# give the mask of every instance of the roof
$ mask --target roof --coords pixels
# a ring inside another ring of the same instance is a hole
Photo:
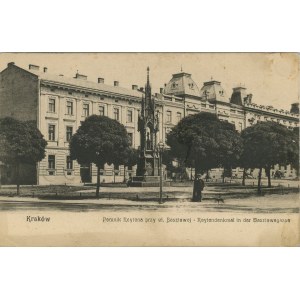
[[[211,81],[205,82],[204,83],[203,87],[201,88],[200,93],[201,97],[208,100],[216,100],[224,102],[228,102],[229,101],[229,97],[228,99],[226,92],[221,85],[220,81],[212,80]]]
[[[98,83],[82,79],[75,78],[71,78],[63,76],[55,75],[35,70],[26,70],[26,71],[38,76],[42,81],[54,82],[55,83],[62,84],[79,87],[96,90],[100,92],[102,91],[107,92],[135,97],[141,98],[142,96],[142,92],[137,90],[128,89],[123,87],[117,86],[113,86],[102,83]]]
[[[164,90],[165,95],[166,94],[177,95],[190,95],[199,97],[200,95],[200,91],[197,85],[191,77],[191,74],[183,72],[179,72],[181,73],[174,74],[173,73],[172,78],[166,86]]]

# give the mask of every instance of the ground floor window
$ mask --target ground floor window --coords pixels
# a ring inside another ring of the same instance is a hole
[[[55,155],[48,155],[48,170],[49,168],[48,174],[51,175],[55,175]]]
[[[72,170],[73,168],[73,161],[70,156],[67,156],[66,159],[66,166],[67,170]]]
[[[48,155],[48,169],[55,169],[55,155]]]

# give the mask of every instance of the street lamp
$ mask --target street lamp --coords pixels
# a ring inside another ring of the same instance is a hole
[[[163,181],[163,177],[162,160],[162,154],[165,146],[163,142],[162,141],[158,143],[157,148],[158,146],[159,158],[159,165],[160,181],[160,195],[159,204],[162,204],[162,193]]]

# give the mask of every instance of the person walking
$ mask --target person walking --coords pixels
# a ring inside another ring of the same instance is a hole
[[[201,178],[199,178],[199,188],[198,195],[200,203],[202,199],[202,192],[205,186],[205,183],[203,179]]]
[[[200,175],[196,175],[195,181],[194,182],[193,197],[193,201],[197,201],[201,202],[202,198],[202,192],[205,186],[204,180],[201,177],[200,179]]]

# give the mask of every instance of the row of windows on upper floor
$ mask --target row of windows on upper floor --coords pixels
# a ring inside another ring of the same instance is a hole
[[[54,124],[48,124],[48,141],[56,141],[56,125]],[[66,130],[65,139],[66,142],[70,142],[71,139],[73,135],[73,126],[66,126]],[[130,132],[126,134],[128,134],[129,140],[130,145],[133,145],[133,133],[130,133]]]
[[[52,113],[56,113],[56,99],[54,98],[49,98],[48,107],[48,112]],[[71,116],[74,115],[74,106],[73,101],[68,101],[67,99],[66,104],[66,114]],[[88,103],[83,103],[82,106],[82,111],[83,117],[88,117],[90,114],[90,104]],[[120,121],[120,108],[114,107],[113,110],[114,119],[118,121]],[[105,105],[98,105],[98,115],[103,116],[107,115],[107,113],[105,110]],[[127,109],[127,122],[131,123],[132,121],[133,123],[133,110],[131,109]]]
[[[49,98],[48,107],[48,112],[53,113],[57,112],[56,111],[56,99],[54,98]],[[66,114],[69,115],[74,115],[74,108],[73,101],[66,100]],[[87,103],[83,103],[82,109],[83,115],[84,117],[88,117],[90,114],[90,105]],[[115,120],[120,121],[120,108],[114,107],[113,110],[113,115]],[[103,116],[108,115],[105,111],[105,106],[103,105],[98,105],[98,115]],[[127,122],[131,123],[132,121],[133,123],[133,110],[131,109],[127,109]],[[172,123],[172,111],[168,110],[167,112],[166,110],[166,122],[171,123]],[[182,118],[182,113],[177,111],[176,115],[176,119],[178,123]]]

